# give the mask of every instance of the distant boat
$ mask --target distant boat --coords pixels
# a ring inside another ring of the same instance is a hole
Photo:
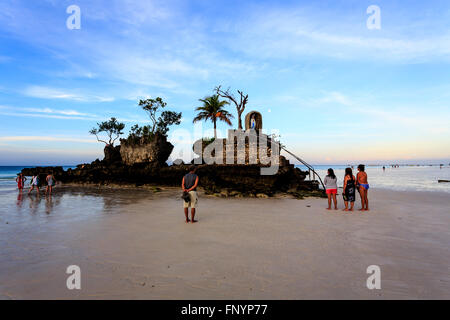
[[[438,183],[450,183],[450,180],[438,180]]]

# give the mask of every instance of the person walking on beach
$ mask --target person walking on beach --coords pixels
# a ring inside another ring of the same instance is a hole
[[[37,191],[38,196],[40,194],[39,189],[39,180],[38,175],[33,175],[31,181],[31,186],[28,193],[29,195],[35,186]]]
[[[189,173],[184,176],[182,180],[182,187],[183,191],[187,196],[185,200],[183,196],[184,215],[185,213],[186,223],[190,222],[194,223],[198,221],[193,218],[195,218],[196,206],[198,199],[196,189],[198,185],[199,177],[195,174],[196,168],[195,166],[190,166]],[[191,210],[191,219],[189,219],[188,214],[188,210],[190,206]]]
[[[352,172],[352,169],[348,167],[348,168],[345,169],[345,173],[343,191],[343,196],[345,207],[342,211],[353,211],[355,199],[355,178]],[[350,201],[350,208],[348,208],[348,205]]]
[[[360,211],[367,211],[369,210],[368,201],[368,194],[369,186],[368,182],[367,175],[365,172],[365,166],[361,164],[357,166],[359,171],[356,178],[357,182],[357,186],[360,194],[361,200],[361,207]]]
[[[16,180],[18,187],[18,188],[21,193],[24,187],[24,184],[27,179],[24,177],[22,173],[19,173],[16,179]]]
[[[337,193],[337,178],[334,173],[334,169],[330,168],[328,170],[328,175],[325,177],[324,182],[325,187],[327,196],[328,196],[328,206],[327,210],[331,210],[331,206],[332,200],[333,198],[334,206],[335,210],[337,210],[337,201],[336,197]]]
[[[54,177],[52,172],[51,172],[47,175],[46,179],[47,185],[45,193],[47,195],[48,193],[51,197],[53,187],[56,183],[56,181]]]

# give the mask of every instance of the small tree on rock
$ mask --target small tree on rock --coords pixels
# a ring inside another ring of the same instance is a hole
[[[114,146],[114,142],[123,134],[122,130],[124,129],[125,125],[124,123],[119,123],[116,118],[112,117],[109,121],[105,121],[97,124],[98,127],[90,130],[89,133],[96,136],[97,140],[104,143],[108,146]],[[107,137],[107,140],[103,140],[99,138],[99,133],[106,133]]]
[[[146,125],[141,127],[137,124],[132,127],[127,140],[130,142],[138,142],[151,141],[156,133],[166,136],[170,126],[173,125],[179,125],[181,122],[182,113],[178,113],[173,111],[161,111],[168,105],[159,97],[152,99],[139,100],[139,104],[143,110],[147,112],[151,121],[151,125]]]
[[[153,99],[140,100],[139,105],[142,109],[148,113],[151,121],[152,121],[150,133],[153,134],[159,132],[164,135],[168,132],[168,127],[171,125],[176,124],[176,125],[180,124],[181,120],[182,113],[179,113],[171,111],[161,111],[168,105],[159,97]],[[157,119],[157,113],[161,112],[159,117]]]
[[[178,125],[181,123],[181,119],[182,113],[178,113],[173,111],[163,111],[158,119],[157,125],[156,128],[156,132],[158,132],[162,134],[162,135],[166,135],[169,130],[169,126],[172,125]]]

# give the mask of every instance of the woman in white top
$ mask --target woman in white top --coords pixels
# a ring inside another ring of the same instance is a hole
[[[325,187],[327,196],[328,196],[328,206],[327,210],[331,210],[331,199],[333,199],[335,210],[337,210],[337,197],[336,199],[337,191],[337,178],[334,173],[334,170],[330,168],[329,170],[328,168],[328,175],[325,177],[324,182]]]
[[[40,194],[39,189],[39,180],[38,175],[34,175],[31,180],[31,186],[28,193],[29,195],[35,186],[37,191],[38,196]]]

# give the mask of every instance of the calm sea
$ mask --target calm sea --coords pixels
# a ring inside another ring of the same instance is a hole
[[[24,168],[30,168],[34,166],[0,166],[0,192],[4,191],[8,191],[15,190],[17,187],[15,180],[17,176],[17,172],[18,173]],[[63,166],[64,170],[66,170],[69,168],[76,168],[73,166]],[[28,179],[29,180],[25,182],[25,186],[28,187],[29,185],[30,180]]]
[[[388,165],[383,172],[382,166],[368,166],[366,169],[369,179],[370,188],[378,188],[405,191],[437,191],[450,193],[450,183],[438,183],[438,180],[450,180],[450,166],[447,165],[442,167],[436,166],[422,165],[424,166],[402,166],[398,168],[392,168]],[[17,173],[26,167],[10,166],[0,166],[0,192],[12,191],[16,190],[16,184],[15,180]],[[314,167],[319,176],[323,179],[327,173],[327,168],[333,168],[338,179],[338,183],[342,186],[342,183],[346,166],[338,165],[319,165]],[[75,168],[71,166],[64,166],[63,169]],[[306,168],[299,166],[300,170]],[[354,172],[356,176],[356,165]],[[28,187],[29,180],[26,184]]]
[[[380,166],[367,166],[365,171],[368,175],[368,181],[371,188],[376,188],[400,191],[433,191],[446,192],[450,193],[450,183],[438,183],[438,180],[450,180],[450,166],[448,165],[442,167],[434,165],[406,166],[407,165],[396,168],[389,166],[385,166],[385,170]],[[342,187],[345,169],[348,166],[336,165],[319,165],[314,167],[315,171],[319,174],[322,179],[327,175],[327,168],[333,168],[338,180],[338,185]],[[356,164],[353,170],[355,177],[358,171]],[[303,166],[298,166],[301,170],[307,170]]]

